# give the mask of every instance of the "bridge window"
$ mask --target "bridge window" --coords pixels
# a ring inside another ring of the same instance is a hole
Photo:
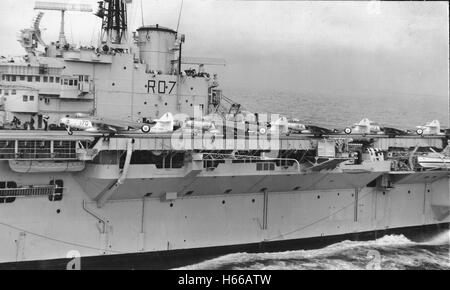
[[[9,95],[9,90],[5,90],[5,91],[4,95],[7,96]]]
[[[29,96],[29,101],[34,101],[34,96]]]
[[[28,102],[28,97],[29,96],[25,95],[23,97],[23,102]]]
[[[27,79],[28,82],[32,82],[33,81],[33,77],[32,76],[28,76]]]
[[[12,95],[16,95],[16,90],[14,88],[11,92]]]
[[[40,76],[36,76],[35,79],[36,82],[40,82]]]
[[[25,80],[25,76],[21,75],[20,77],[20,81],[24,81]]]
[[[56,77],[55,81],[56,83],[60,83],[60,77]]]
[[[8,75],[6,75],[6,81],[10,81],[10,76]]]
[[[43,82],[46,83],[48,82],[48,77],[46,76],[43,77]]]
[[[49,80],[52,84],[54,81],[54,77],[50,77]]]
[[[11,80],[12,82],[16,82],[16,77],[14,74],[12,77],[11,75]]]

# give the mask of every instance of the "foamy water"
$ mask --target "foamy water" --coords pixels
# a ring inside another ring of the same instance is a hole
[[[286,270],[291,269],[299,270],[324,269],[328,270],[345,269],[353,270],[378,269],[450,269],[450,231],[446,231],[422,242],[414,242],[402,235],[388,235],[373,241],[343,241],[320,249],[291,251],[272,253],[238,253],[227,255],[200,263],[181,268],[183,270]]]

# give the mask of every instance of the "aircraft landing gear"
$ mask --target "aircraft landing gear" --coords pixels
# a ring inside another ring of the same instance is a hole
[[[115,133],[110,133],[108,134],[103,134],[103,140],[109,142],[111,138],[115,136]]]
[[[65,129],[70,137],[71,136],[74,134],[70,127],[69,126],[65,126]]]

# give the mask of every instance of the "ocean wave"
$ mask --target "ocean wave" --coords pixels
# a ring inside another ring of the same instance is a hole
[[[192,265],[180,268],[185,270],[281,270],[324,269],[328,270],[341,269],[356,270],[369,269],[450,269],[450,260],[449,251],[450,231],[446,231],[420,243],[412,241],[402,235],[387,235],[373,241],[344,241],[330,245],[321,249],[289,251],[272,253],[234,253]]]

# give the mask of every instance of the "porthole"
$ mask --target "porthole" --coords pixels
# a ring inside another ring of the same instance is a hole
[[[226,203],[224,199],[222,202],[222,204],[225,204]]]
[[[172,202],[170,205],[171,209],[174,205]]]
[[[56,213],[59,214],[61,213],[61,210],[59,209],[57,209]]]

